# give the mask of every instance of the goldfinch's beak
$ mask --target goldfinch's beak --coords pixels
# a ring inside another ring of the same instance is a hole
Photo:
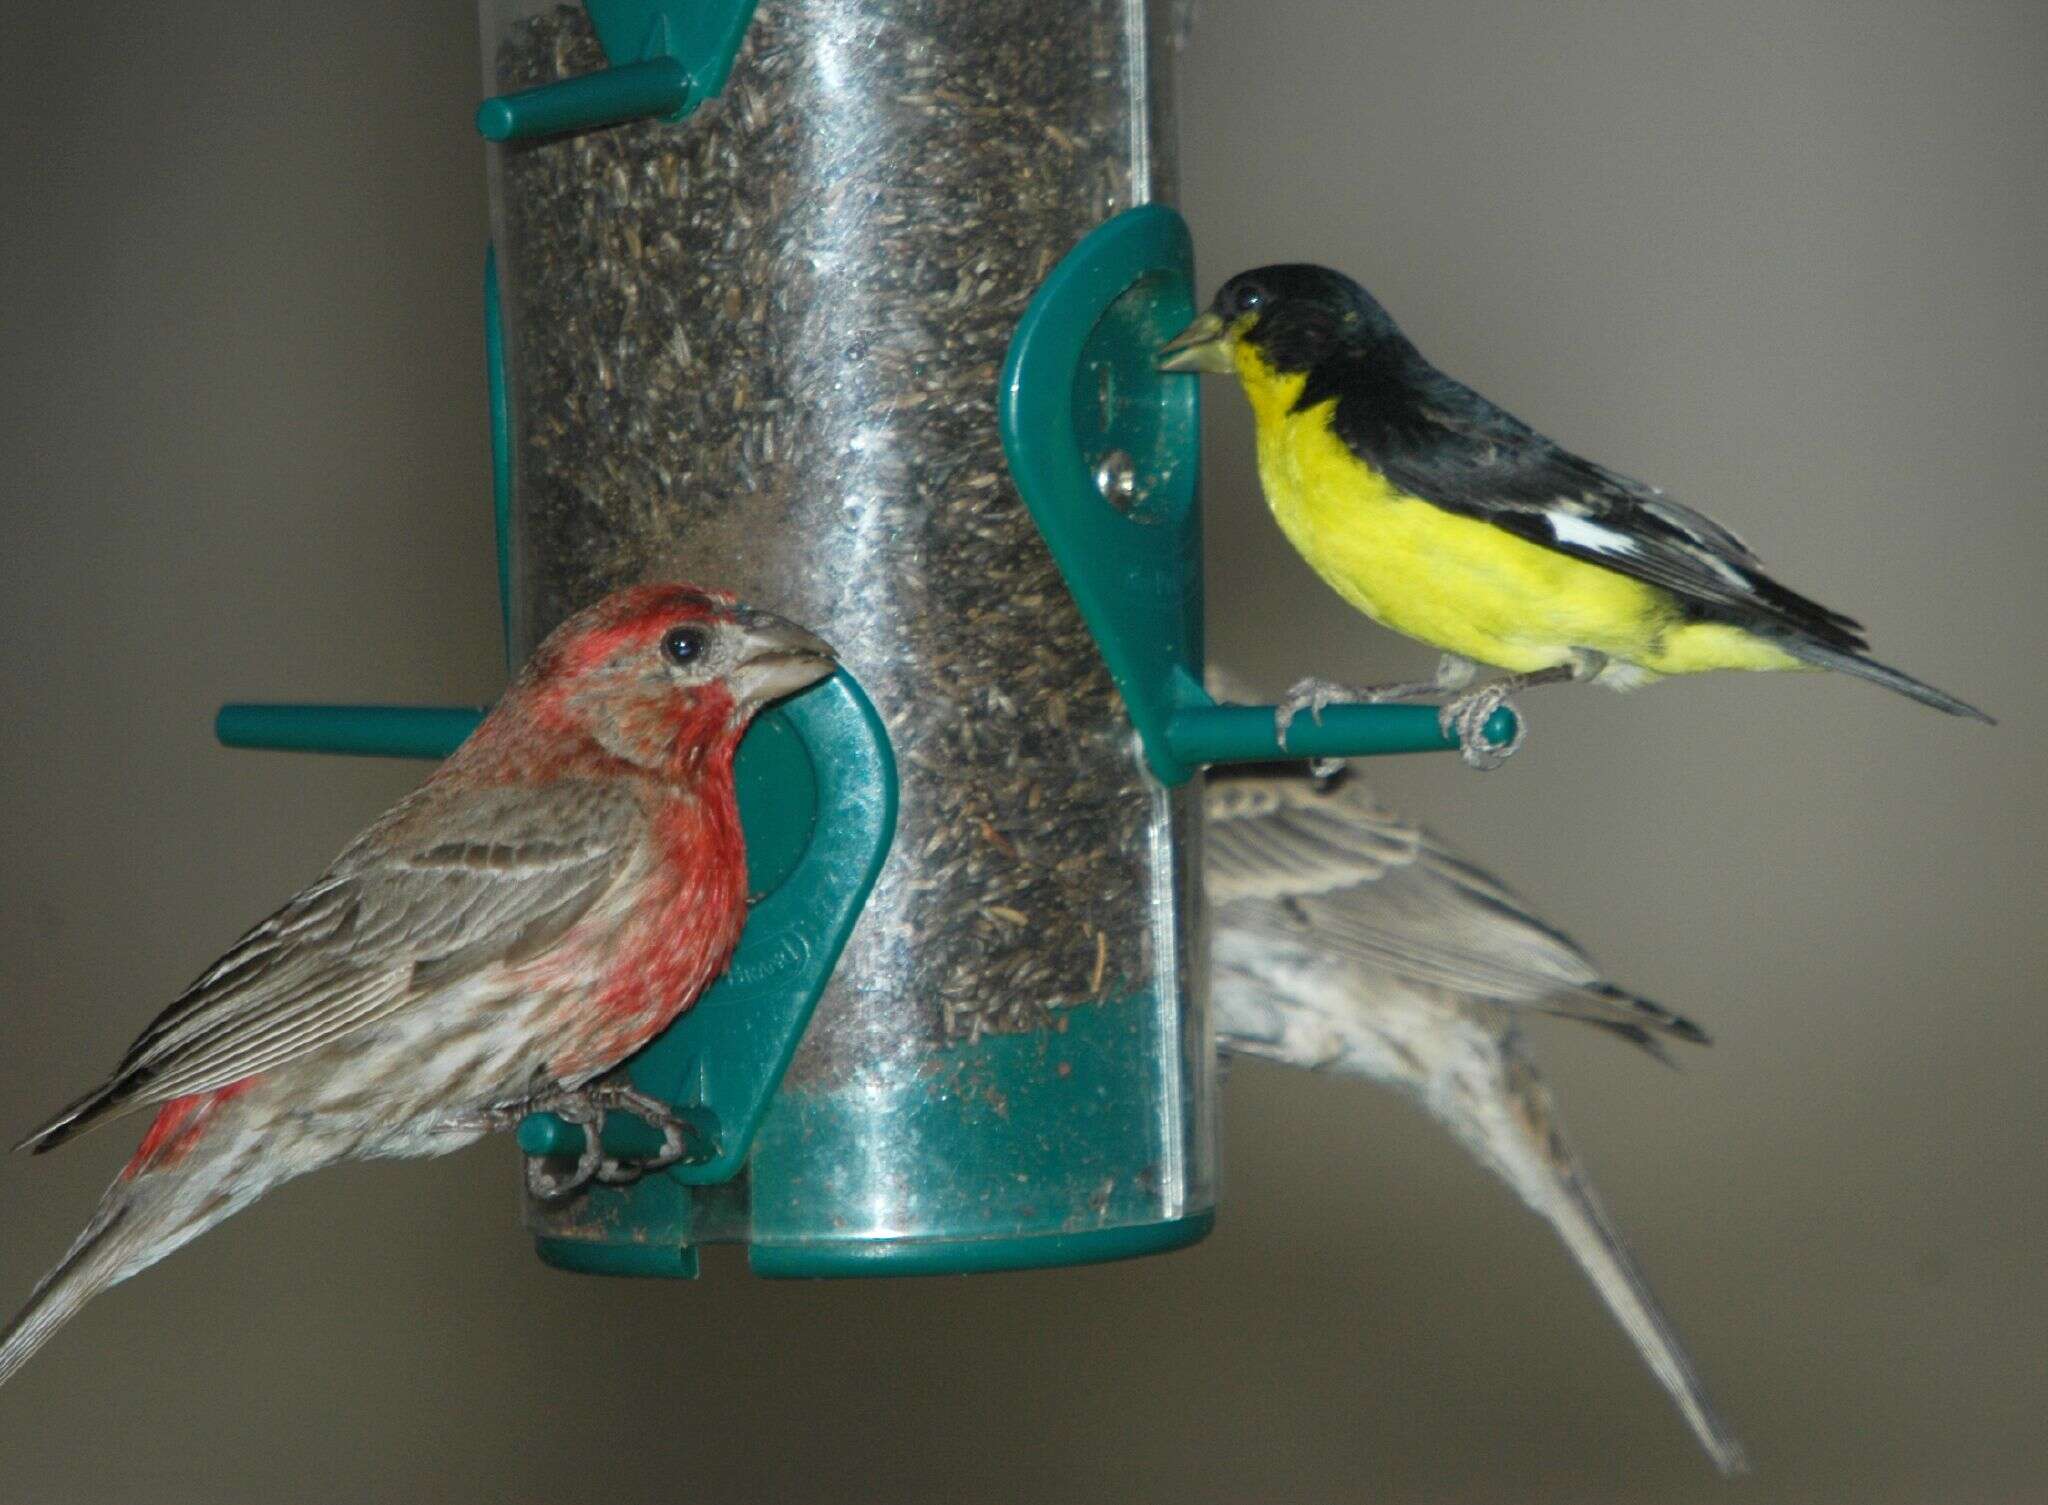
[[[1156,364],[1161,371],[1207,372],[1229,374],[1235,369],[1226,336],[1226,325],[1218,315],[1212,312],[1200,315],[1160,350]]]
[[[742,616],[743,646],[739,662],[728,678],[729,688],[739,706],[749,709],[797,692],[831,675],[837,667],[836,651],[821,638],[797,624],[764,611],[746,610]]]

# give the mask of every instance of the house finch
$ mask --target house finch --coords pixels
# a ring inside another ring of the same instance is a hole
[[[1551,1099],[1516,1022],[1527,1008],[1582,1019],[1661,1053],[1661,1038],[1705,1041],[1695,1025],[1608,985],[1581,951],[1496,880],[1384,807],[1355,781],[1327,788],[1301,775],[1254,774],[1213,778],[1208,787],[1207,878],[1213,911],[1213,1005],[1220,1049],[1300,1067],[1351,1074],[1404,1090],[1556,1230],[1720,1469],[1731,1474],[1746,1467],[1743,1451],[1710,1404],[1684,1348],[1564,1138]]]
[[[351,842],[322,877],[249,932],[144,1031],[108,1081],[63,1110],[23,1142],[40,1153],[112,1115],[153,1104],[155,1119],[80,1237],[0,1338],[1,1383],[93,1295],[143,1269],[288,1179],[344,1159],[444,1154],[542,1105],[590,1124],[606,1106],[654,1107],[628,1093],[587,1085],[665,1028],[725,968],[746,916],[746,866],[731,770],[736,746],[756,710],[833,672],[833,650],[805,629],[716,593],[677,584],[624,589],[571,618],[548,637],[487,719],[424,785]]]

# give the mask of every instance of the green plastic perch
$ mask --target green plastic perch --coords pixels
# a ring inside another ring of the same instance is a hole
[[[1439,730],[1433,706],[1331,706],[1319,723],[1305,713],[1294,721],[1285,750],[1278,744],[1271,707],[1209,703],[1172,711],[1166,721],[1167,745],[1175,760],[1189,765],[1264,762],[1320,757],[1369,756],[1449,749],[1457,745]],[[215,735],[227,747],[429,759],[443,759],[475,728],[486,708],[232,703],[220,708]],[[1503,709],[1487,725],[1488,738],[1499,742],[1513,735],[1513,712]]]
[[[755,0],[586,0],[585,7],[611,67],[484,100],[475,113],[476,129],[488,140],[500,143],[522,142],[645,119],[679,122],[723,88],[755,9]]]
[[[431,759],[443,759],[471,733],[486,713],[486,707],[443,707],[266,703],[231,703],[222,706],[216,716],[215,734],[224,747]]]
[[[1305,711],[1291,723],[1285,752],[1278,746],[1273,707],[1213,704],[1173,710],[1166,719],[1166,746],[1177,763],[1206,765],[1335,757],[1371,756],[1451,749],[1459,745],[1439,729],[1437,707],[1426,705],[1335,705],[1325,709],[1319,722]],[[1512,740],[1517,726],[1513,711],[1502,708],[1486,723],[1486,738],[1497,746]]]

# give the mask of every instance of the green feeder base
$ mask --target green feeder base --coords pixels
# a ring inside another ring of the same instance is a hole
[[[1198,1243],[1214,1229],[1214,1209],[1171,1221],[1123,1228],[973,1240],[877,1240],[839,1244],[751,1245],[747,1261],[754,1274],[770,1278],[829,1278],[974,1274],[1109,1262],[1171,1252]]]

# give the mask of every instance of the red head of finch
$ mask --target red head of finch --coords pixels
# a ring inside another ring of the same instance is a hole
[[[136,1273],[292,1176],[349,1158],[440,1154],[473,1141],[491,1118],[549,1091],[575,1088],[619,1063],[683,1011],[726,966],[746,915],[746,870],[731,767],[738,742],[756,710],[833,672],[833,650],[806,629],[712,591],[666,583],[624,589],[572,617],[547,638],[480,728],[422,786],[351,842],[320,879],[250,931],[143,1032],[110,1078],[22,1141],[39,1153],[114,1115],[152,1105],[157,1115],[84,1232],[0,1337],[1,1383],[95,1293]]]

